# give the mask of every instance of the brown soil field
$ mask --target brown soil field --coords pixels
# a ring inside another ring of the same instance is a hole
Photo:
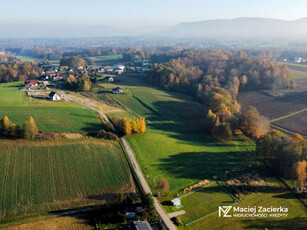
[[[245,92],[239,93],[238,98],[238,102],[240,103],[242,110],[246,109],[250,106],[256,107],[261,115],[268,117],[270,120],[290,114],[303,109],[307,107],[307,91],[295,93],[278,97],[269,96],[258,91],[253,91],[251,92]]]
[[[307,72],[307,65],[293,64],[287,64],[287,65],[290,69],[295,70]]]
[[[299,79],[295,80],[296,84],[304,87],[307,87],[307,78],[302,78],[304,79]]]
[[[307,136],[307,111],[301,113],[272,123],[282,128],[286,129],[290,131],[299,133],[303,135]]]

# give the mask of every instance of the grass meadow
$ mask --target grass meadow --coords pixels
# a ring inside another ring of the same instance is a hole
[[[0,145],[0,186],[1,190],[0,199],[0,221],[9,220],[18,217],[44,212],[93,204],[104,203],[106,198],[104,195],[110,195],[122,193],[135,192],[135,187],[129,166],[122,149],[119,143],[115,141],[89,140],[82,140],[77,142],[70,140],[59,140],[55,142],[41,141],[40,142],[19,140],[20,141],[2,141]]]
[[[32,116],[36,122],[39,130],[42,131],[65,132],[85,132],[99,129],[101,123],[99,118],[95,112],[74,103],[68,102],[55,102],[39,99],[32,98],[27,96],[25,91],[20,91],[21,82],[16,82],[12,83],[4,83],[0,84],[0,117],[8,116],[10,120],[18,125],[22,125],[25,120]]]
[[[127,75],[114,77],[117,81],[112,84],[103,84],[97,89],[97,94],[99,99],[111,104],[121,107],[125,112],[114,113],[106,114],[111,118],[115,116],[142,116],[146,117],[147,123],[147,133],[128,137],[128,140],[133,149],[145,175],[152,189],[155,191],[155,184],[161,178],[167,178],[170,184],[170,194],[175,195],[186,187],[204,179],[211,179],[213,176],[232,168],[247,164],[251,157],[254,146],[253,142],[239,137],[227,143],[218,142],[205,134],[203,126],[204,110],[203,106],[192,97],[182,94],[161,90],[148,84],[144,81],[145,75]],[[119,85],[125,89],[123,94],[113,94],[109,91],[117,85]]]

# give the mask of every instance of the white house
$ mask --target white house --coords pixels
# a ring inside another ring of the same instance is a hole
[[[125,66],[120,64],[114,64],[113,67],[114,67],[118,70],[124,70],[125,68]]]
[[[105,81],[112,82],[115,80],[113,79],[115,78],[111,77],[108,76],[104,78]]]
[[[61,100],[61,97],[57,94],[55,93],[57,92],[53,92],[53,91],[49,94],[48,99],[53,101],[57,101]]]
[[[177,206],[181,205],[181,200],[178,198],[174,198],[176,199],[171,200],[171,202],[173,206]]]

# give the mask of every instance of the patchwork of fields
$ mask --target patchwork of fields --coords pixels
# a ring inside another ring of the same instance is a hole
[[[8,116],[10,120],[18,125],[22,125],[25,120],[32,116],[36,122],[38,129],[42,131],[65,132],[85,132],[99,129],[101,123],[96,113],[77,104],[68,102],[55,102],[27,97],[26,92],[18,90],[22,82],[16,82],[12,83],[0,84],[0,117]]]
[[[66,140],[59,140],[55,142],[41,141],[2,141],[0,145],[0,186],[1,190],[0,199],[0,221],[7,220],[22,216],[54,210],[76,207],[85,205],[102,204],[113,195],[121,193],[136,192],[135,187],[132,177],[131,171],[122,149],[119,143],[114,141],[90,140],[82,140],[77,142]]]
[[[302,135],[307,136],[307,118],[306,114],[307,104],[307,67],[294,65],[288,65],[293,72],[294,77],[297,85],[297,89],[292,90],[288,92],[282,90],[275,92],[276,96],[272,96],[260,91],[246,92],[239,93],[238,100],[242,107],[242,109],[248,108],[250,106],[256,107],[261,115],[268,117],[271,121],[273,128],[277,128],[287,133],[298,133]]]

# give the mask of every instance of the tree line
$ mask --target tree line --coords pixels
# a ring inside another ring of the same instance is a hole
[[[24,122],[23,126],[22,127],[18,125],[9,120],[8,116],[4,116],[4,119],[0,118],[0,137],[11,138],[19,138],[34,139],[37,134],[38,134],[38,130],[34,120],[32,116],[30,116],[28,120]]]
[[[1,64],[0,67],[0,82],[2,83],[16,81],[24,81],[28,79],[34,79],[39,77],[42,71],[40,67],[39,67],[37,63],[31,63],[25,62],[27,63],[21,63],[17,62],[13,64],[9,63]]]
[[[247,134],[254,137],[258,137],[267,131],[268,121],[259,115],[256,109],[251,109],[246,113],[240,113],[240,107],[236,99],[238,92],[248,90],[283,88],[290,88],[295,86],[294,82],[290,80],[291,74],[287,66],[264,59],[259,59],[247,57],[241,53],[233,53],[225,51],[211,50],[202,50],[198,51],[192,50],[186,50],[179,52],[172,52],[171,55],[177,55],[178,58],[154,66],[148,75],[148,81],[165,89],[186,93],[196,97],[205,105],[207,111],[206,116],[206,128],[216,139],[225,140],[231,139],[232,135],[232,131],[240,127]],[[249,115],[258,120],[250,121]]]
[[[300,134],[295,134],[290,137],[285,135],[279,131],[274,130],[260,137],[256,142],[256,151],[259,157],[268,165],[275,170],[284,177],[289,179],[296,180],[299,187],[302,188],[304,187],[306,179],[307,159],[307,142]]]

